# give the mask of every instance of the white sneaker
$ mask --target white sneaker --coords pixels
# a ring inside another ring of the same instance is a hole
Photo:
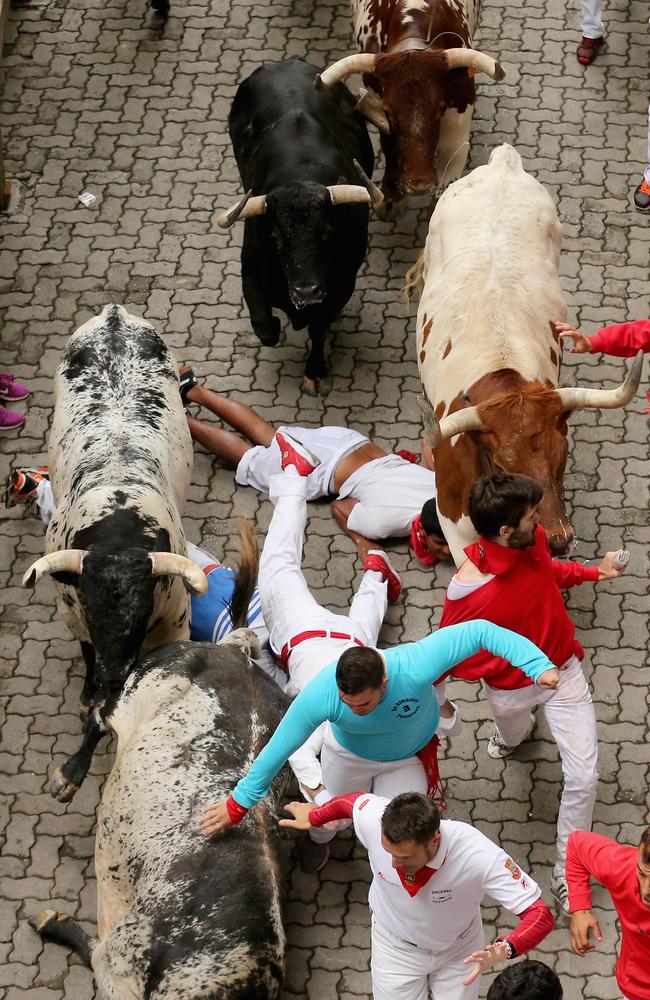
[[[570,915],[568,895],[568,886],[564,872],[557,874],[554,872],[551,877],[550,886],[551,891],[559,905],[561,912],[566,915]]]
[[[510,746],[505,743],[497,730],[488,741],[487,750],[488,755],[493,759],[503,759],[508,757],[514,753],[518,746],[529,738],[533,731],[535,723],[535,716],[531,712],[530,719],[530,724],[520,743],[515,746]]]

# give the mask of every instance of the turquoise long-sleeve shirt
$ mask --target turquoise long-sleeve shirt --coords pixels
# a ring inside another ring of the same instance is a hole
[[[340,699],[336,678],[336,662],[325,667],[296,697],[271,738],[232,793],[235,801],[245,808],[250,808],[268,793],[272,780],[288,759],[324,721],[330,721],[335,739],[346,749],[364,759],[380,761],[402,760],[414,755],[427,744],[435,732],[439,721],[439,711],[432,684],[455,665],[484,648],[515,665],[535,681],[544,671],[556,668],[531,641],[516,633],[480,619],[439,629],[420,641],[405,644],[381,651],[385,659],[388,682],[385,694],[377,707],[368,715],[358,716]]]

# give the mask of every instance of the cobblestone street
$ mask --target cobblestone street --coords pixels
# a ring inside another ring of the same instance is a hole
[[[0,477],[17,466],[46,463],[55,369],[71,332],[111,301],[154,323],[181,362],[191,362],[204,384],[247,401],[272,423],[350,424],[388,449],[420,447],[414,308],[406,310],[399,296],[405,271],[417,258],[427,233],[424,206],[389,224],[371,218],[368,256],[351,299],[329,338],[333,390],[324,401],[301,394],[306,334],[286,331],[278,348],[262,348],[250,329],[240,283],[241,226],[219,233],[214,214],[234,203],[241,190],[226,125],[235,86],[261,62],[299,55],[320,66],[353,51],[348,5],[344,0],[175,1],[163,28],[142,0],[16,2],[7,25],[1,119],[9,176],[20,179],[19,205],[10,216],[0,216],[0,364],[30,386],[25,427],[1,439]],[[511,142],[556,201],[565,231],[562,272],[571,318],[587,334],[605,324],[650,316],[650,226],[629,202],[645,163],[649,6],[640,0],[605,3],[607,49],[589,69],[577,64],[578,9],[557,0],[484,0],[477,44],[504,64],[507,79],[497,85],[481,76],[469,166],[485,163],[494,145]],[[0,1000],[87,1000],[95,995],[91,973],[59,946],[42,943],[26,920],[46,906],[67,910],[95,932],[94,823],[101,787],[113,757],[101,744],[84,786],[67,808],[47,793],[47,774],[79,745],[80,648],[55,613],[53,582],[44,580],[34,592],[20,587],[22,572],[43,550],[44,530],[39,520],[19,507],[4,511],[0,526],[0,579],[3,589],[0,783]],[[599,724],[601,773],[593,830],[632,844],[648,821],[648,545],[650,541],[646,359],[640,391],[626,409],[574,412],[566,484],[580,561],[623,546],[631,550],[630,570],[617,582],[576,588],[569,599],[593,687]],[[460,705],[466,728],[444,752],[450,818],[469,820],[505,847],[549,892],[561,776],[558,754],[540,711],[534,736],[508,761],[492,761],[485,752],[492,725],[480,688],[455,681],[449,691]],[[349,835],[336,838],[332,859],[318,876],[304,875],[290,856],[295,838],[286,835],[288,894],[285,915],[288,943],[285,1000],[370,998],[368,876],[365,854]],[[188,538],[227,561],[234,551],[236,513],[254,518],[262,539],[272,508],[198,447],[184,521]],[[600,888],[594,893],[605,940],[585,960],[570,953],[567,921],[561,920],[537,952],[561,975],[568,1000],[620,1000],[613,972],[618,935],[609,898]],[[310,506],[304,566],[318,601],[344,613],[362,569],[351,542],[337,527],[325,502]],[[422,637],[438,621],[451,564],[421,569],[404,542],[389,546],[405,587],[382,632],[383,646]],[[565,352],[562,385],[619,385],[626,362],[593,356],[581,360]],[[494,905],[484,909],[487,934],[510,920]],[[96,207],[85,208],[76,199],[86,189],[98,197]]]

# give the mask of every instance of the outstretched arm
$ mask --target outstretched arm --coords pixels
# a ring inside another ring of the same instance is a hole
[[[420,641],[393,648],[385,652],[387,663],[397,662],[417,670],[421,677],[433,683],[456,665],[484,648],[509,662],[520,669],[541,687],[555,689],[559,679],[558,671],[543,652],[528,639],[512,631],[493,624],[487,620],[477,619],[470,621],[443,627]]]
[[[560,333],[560,338],[574,341],[570,353],[590,353],[601,352],[608,355],[620,357],[634,357],[639,350],[650,351],[650,320],[638,320],[625,323],[611,325],[603,328],[593,335],[589,337],[583,335],[578,330],[563,322],[555,323],[556,330]]]

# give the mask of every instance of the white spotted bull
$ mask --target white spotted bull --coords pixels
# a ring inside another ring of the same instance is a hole
[[[479,167],[444,191],[431,218],[424,254],[414,271],[423,284],[417,319],[417,353],[425,397],[425,440],[434,448],[439,518],[456,563],[464,559],[463,550],[475,537],[468,515],[469,491],[483,472],[500,471],[525,474],[537,479],[545,490],[539,513],[553,553],[566,554],[574,535],[564,507],[563,479],[567,455],[567,418],[574,409],[622,407],[638,390],[643,355],[636,358],[623,384],[616,389],[558,387],[561,354],[554,322],[567,318],[559,271],[562,231],[553,200],[541,184],[524,170],[519,154],[506,144],[492,152],[488,165]]]
[[[94,971],[98,1000],[274,1000],[281,995],[285,941],[281,918],[281,877],[279,867],[277,821],[273,811],[283,787],[283,778],[275,781],[269,799],[255,808],[239,826],[210,842],[197,829],[201,805],[224,798],[276,728],[289,702],[281,690],[229,642],[234,636],[219,644],[176,642],[148,654],[132,674],[107,722],[118,738],[116,760],[105,787],[98,816],[95,862],[98,886],[98,937],[90,938],[68,915],[47,909],[32,924],[46,938],[74,948]]]
[[[83,745],[55,774],[51,792],[62,801],[70,799],[86,775],[94,749],[102,735],[101,718],[91,713],[116,697],[143,649],[154,648],[166,642],[189,637],[189,593],[202,593],[208,586],[202,570],[188,559],[180,514],[191,476],[192,444],[179,393],[176,361],[160,335],[146,322],[127,313],[122,307],[112,304],[77,330],[69,341],[55,376],[55,410],[49,441],[49,465],[56,510],[46,533],[46,554],[26,570],[22,585],[33,587],[47,573],[56,581],[63,618],[80,641],[87,672],[81,700],[89,715]]]

